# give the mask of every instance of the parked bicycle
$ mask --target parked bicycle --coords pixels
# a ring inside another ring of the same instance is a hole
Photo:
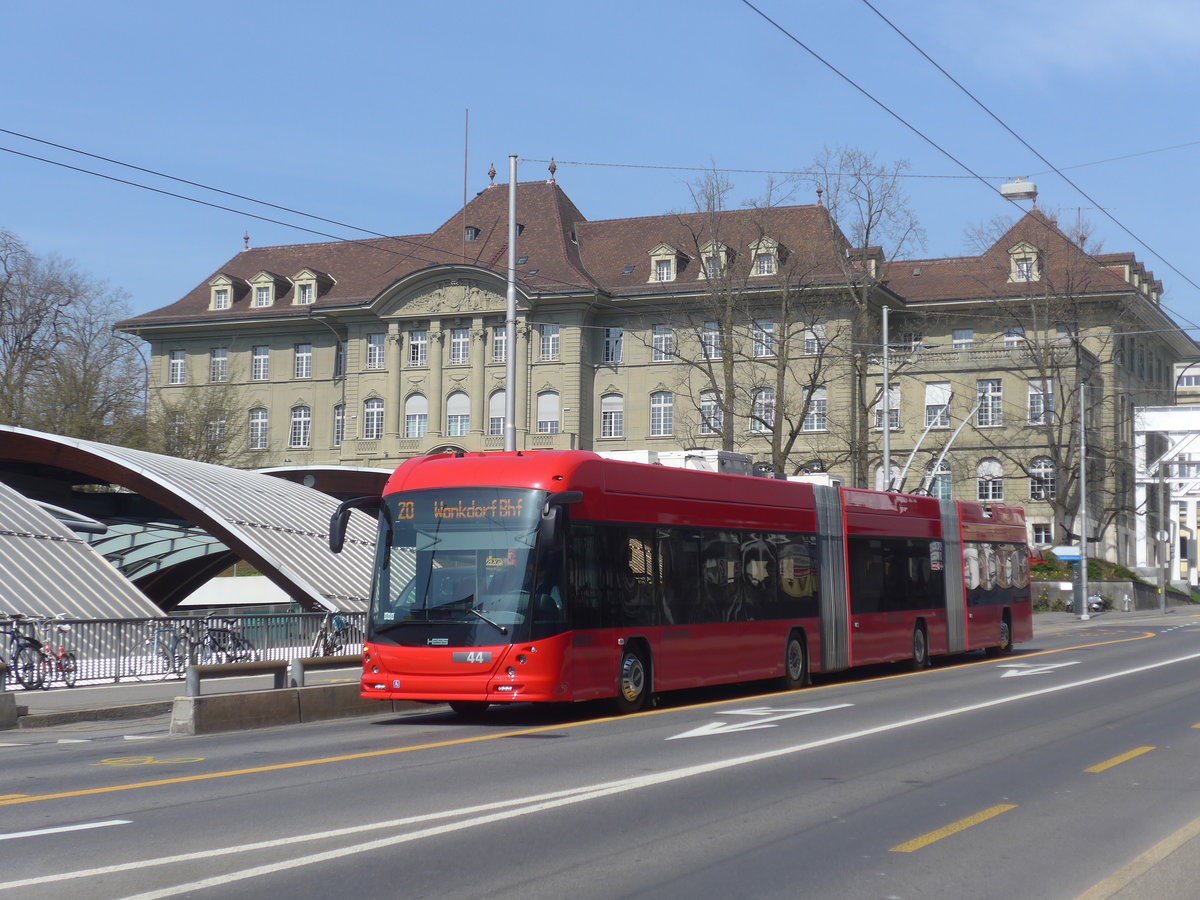
[[[320,657],[341,655],[343,649],[352,639],[348,622],[342,614],[326,613],[316,634],[310,650],[310,657]]]
[[[150,633],[145,642],[147,653],[142,674],[161,674],[182,676],[191,657],[193,642],[187,629],[180,626],[171,619],[159,619],[149,623]]]
[[[63,636],[71,632],[71,625],[62,621],[63,615],[53,619],[47,618],[30,619],[39,625],[42,634],[41,657],[39,661],[42,674],[41,689],[48,689],[53,682],[61,680],[67,688],[75,687],[78,669],[76,655],[65,647]],[[58,635],[58,640],[53,639]]]
[[[36,689],[42,686],[46,674],[42,665],[43,655],[42,644],[32,632],[32,624],[23,614],[0,614],[0,635],[7,637],[6,661],[13,678],[26,690]]]
[[[254,644],[236,629],[237,620],[233,618],[198,620],[202,629],[199,644],[201,657],[205,662],[214,663],[252,661],[258,658],[258,651]]]

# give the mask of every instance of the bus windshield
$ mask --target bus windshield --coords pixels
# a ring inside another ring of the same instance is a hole
[[[408,646],[474,646],[502,644],[528,639],[531,620],[531,599],[538,563],[535,552],[544,492],[497,488],[454,488],[400,493],[385,498],[370,618],[371,634]]]

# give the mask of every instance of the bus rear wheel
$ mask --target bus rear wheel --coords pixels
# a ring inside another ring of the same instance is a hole
[[[802,636],[798,633],[794,632],[789,635],[785,649],[785,667],[783,683],[786,690],[793,690],[803,687],[807,682],[807,655]]]
[[[999,642],[998,646],[990,646],[985,649],[986,656],[999,656],[1011,653],[1013,648],[1011,632],[1011,626],[1007,618],[1000,621]]]
[[[920,670],[929,667],[931,663],[929,653],[927,636],[924,627],[919,624],[914,628],[912,642],[913,652],[910,666],[915,670]]]
[[[626,648],[622,655],[618,675],[618,690],[615,702],[617,711],[622,714],[637,712],[645,706],[649,692],[648,666],[641,652],[635,648]]]

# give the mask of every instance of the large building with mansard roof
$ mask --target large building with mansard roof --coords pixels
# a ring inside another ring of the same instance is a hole
[[[390,466],[405,458],[446,449],[499,450],[504,444],[506,390],[514,390],[517,449],[735,450],[784,475],[819,469],[862,486],[884,486],[882,309],[889,309],[888,420],[893,488],[1027,507],[1031,539],[1042,546],[1069,541],[1076,524],[1079,412],[1085,413],[1094,550],[1120,563],[1134,560],[1135,516],[1131,443],[1133,406],[1160,404],[1173,391],[1173,369],[1196,349],[1160,307],[1161,284],[1129,254],[1089,254],[1040,212],[1027,213],[979,256],[896,261],[882,248],[854,248],[821,204],[588,221],[553,178],[517,186],[517,326],[515,347],[505,341],[509,189],[490,185],[427,235],[243,249],[176,302],[121,324],[151,344],[151,400],[167,431],[197,431],[231,463],[251,467],[314,464]],[[515,354],[515,385],[505,384],[508,354]]]

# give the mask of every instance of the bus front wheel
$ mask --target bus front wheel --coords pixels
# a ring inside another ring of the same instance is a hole
[[[628,648],[623,651],[618,674],[618,689],[615,703],[618,712],[624,714],[636,712],[645,706],[649,692],[648,666],[641,652],[635,648]]]
[[[803,687],[807,682],[807,667],[806,652],[802,637],[799,633],[793,632],[789,637],[785,649],[785,660],[784,689],[793,690]]]

